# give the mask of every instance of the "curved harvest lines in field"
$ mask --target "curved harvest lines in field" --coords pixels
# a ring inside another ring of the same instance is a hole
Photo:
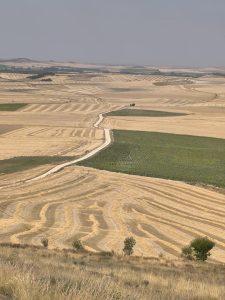
[[[5,117],[5,121],[12,123],[20,118],[25,126],[15,131],[7,133],[1,136],[3,143],[1,144],[0,151],[2,153],[1,160],[15,156],[15,145],[16,147],[16,155],[19,156],[46,155],[60,155],[79,156],[91,151],[98,147],[102,148],[100,144],[104,143],[104,134],[109,135],[103,130],[91,125],[96,119],[96,115],[105,108],[106,111],[120,107],[120,106],[107,104],[100,98],[86,98],[86,102],[73,104],[74,103],[60,104],[33,104],[29,105],[22,111],[18,114]],[[47,116],[41,114],[46,112]],[[74,117],[71,113],[74,113]]]
[[[39,244],[42,237],[49,237],[50,247],[71,247],[72,240],[80,238],[89,250],[96,251],[113,249],[121,252],[124,238],[132,234],[137,241],[136,255],[156,256],[162,253],[170,257],[179,256],[181,248],[193,238],[200,235],[206,235],[215,240],[217,246],[213,253],[213,260],[225,261],[225,239],[223,235],[225,228],[225,196],[202,188],[192,186],[179,182],[113,173],[80,167],[70,167],[60,172],[36,181],[30,182],[16,188],[2,189],[0,198],[1,226],[1,241]]]
[[[67,100],[70,101],[66,103],[48,104],[31,104],[23,109],[22,112],[31,113],[82,113],[82,112],[86,114],[90,113],[94,113],[108,109],[109,109],[109,104],[106,103],[99,98],[91,97],[82,97],[82,102],[76,101],[72,102],[72,100]]]
[[[16,148],[16,153],[18,156],[47,155],[77,156],[84,155],[87,151],[91,151],[103,143],[104,137],[104,132],[102,129],[94,128],[84,128],[62,127],[54,127],[34,126],[32,127],[26,127],[2,134],[1,139],[0,151],[1,153],[0,158],[5,159],[10,158],[15,156],[15,146]]]
[[[80,160],[76,159],[72,162],[55,166],[47,166],[24,172],[14,179],[8,175],[2,176],[0,199],[0,242],[6,242],[39,244],[43,237],[49,238],[49,247],[54,248],[70,248],[73,241],[79,238],[90,251],[111,250],[122,251],[124,238],[131,235],[136,238],[135,255],[157,256],[161,253],[169,257],[176,257],[180,255],[181,248],[197,236],[207,236],[215,240],[216,244],[212,259],[225,262],[225,195],[179,182],[114,173],[70,165]],[[181,110],[191,106],[211,106],[215,100],[210,93],[181,86],[154,86],[154,82],[172,79],[164,76],[110,75],[104,76],[92,77],[90,86],[78,78],[76,83],[66,76],[55,76],[52,83],[48,85],[40,85],[40,91],[21,94],[24,101],[26,99],[30,104],[20,111],[13,114],[2,114],[1,124],[20,124],[20,128],[14,131],[4,133],[2,137],[11,141],[7,147],[13,149],[16,145],[16,135],[18,135],[18,154],[23,140],[27,148],[29,155],[32,147],[42,149],[41,154],[62,155],[82,155],[81,160],[87,158],[108,146],[110,139],[109,128],[121,127],[120,120],[111,118],[102,123],[103,117],[100,112],[120,109],[134,100],[139,108],[161,107]],[[190,122],[194,124],[193,118],[209,136],[209,127],[203,127],[202,115],[190,115],[177,119],[169,119],[167,123],[191,132]],[[152,130],[154,120],[138,120],[128,121],[125,117],[124,124],[126,130],[133,121],[134,130]],[[131,93],[127,95],[122,92],[114,93],[112,88],[136,90],[137,98],[131,99]],[[217,128],[221,129],[223,119],[213,119],[214,125],[218,124]],[[50,154],[51,140],[57,145],[52,147],[55,152]],[[166,120],[159,120],[161,126],[165,123],[166,131],[168,131]],[[11,98],[11,94],[1,94],[4,101],[6,96]],[[65,147],[57,148],[61,140]],[[30,87],[34,87],[34,83],[29,82]],[[14,91],[12,95],[21,93]],[[184,122],[190,118],[189,124]],[[2,154],[8,150],[3,148]]]

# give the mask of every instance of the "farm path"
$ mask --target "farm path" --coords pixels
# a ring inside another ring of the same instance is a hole
[[[107,128],[103,128],[104,132],[105,140],[103,144],[94,149],[88,153],[81,157],[76,159],[69,162],[63,163],[56,166],[44,173],[31,179],[29,179],[26,181],[24,182],[30,182],[39,180],[44,178],[48,176],[57,172],[58,172],[66,167],[87,159],[98,153],[100,151],[107,147],[107,146],[111,144],[111,138],[110,129]],[[94,128],[99,128],[100,125],[103,121],[104,120],[103,113],[101,113],[98,115],[98,119],[93,125]]]

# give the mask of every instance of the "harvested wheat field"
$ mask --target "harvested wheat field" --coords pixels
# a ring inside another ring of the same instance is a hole
[[[225,139],[225,77],[203,76],[199,78],[182,78],[178,76],[121,74],[117,71],[105,73],[99,72],[89,74],[67,73],[46,76],[49,80],[31,79],[29,75],[4,73],[0,74],[0,103],[5,104],[25,103],[26,105],[14,111],[0,111],[0,242],[7,242],[40,245],[42,238],[49,238],[49,248],[70,248],[74,239],[80,239],[88,250],[93,252],[114,250],[121,253],[124,239],[131,235],[136,238],[135,255],[157,257],[162,254],[166,257],[173,259],[180,256],[181,248],[198,236],[207,236],[214,240],[216,244],[211,257],[212,261],[225,262],[225,198],[224,189],[211,186],[202,187],[179,181],[111,172],[75,165],[59,168],[58,172],[47,172],[57,165],[56,161],[47,164],[15,171],[9,167],[7,173],[1,172],[1,161],[21,157],[48,157],[78,159],[99,149],[105,141],[107,129],[117,129],[168,133]],[[106,116],[105,113],[121,109],[164,111],[164,116],[133,116]],[[130,108],[130,103],[135,103],[135,107]],[[113,132],[110,140],[113,144]]]
[[[225,227],[224,219],[225,213],[225,203],[224,195],[198,187],[191,186],[180,182],[120,174],[79,167],[69,167],[63,171],[41,180],[1,190],[1,242],[30,243],[38,245],[43,237],[49,238],[49,247],[54,248],[71,248],[72,241],[78,238],[82,240],[88,250],[95,251],[107,251],[114,250],[121,252],[125,236],[133,235],[137,241],[135,255],[154,256],[161,254],[174,258],[180,255],[180,249],[196,236],[201,235],[206,235],[214,239],[217,244],[212,256],[214,260],[225,261],[225,241],[223,234]]]

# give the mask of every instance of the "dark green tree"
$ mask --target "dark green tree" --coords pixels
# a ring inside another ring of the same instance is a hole
[[[134,238],[132,237],[127,237],[124,241],[124,246],[123,251],[125,255],[129,255],[129,256],[133,254],[133,247],[135,246],[136,242]]]
[[[208,238],[206,237],[200,237],[193,240],[192,240],[190,244],[182,249],[182,256],[187,259],[192,260],[206,261],[211,254],[210,251],[215,247],[215,243]]]
[[[215,243],[206,237],[200,237],[195,239],[190,243],[190,247],[194,249],[195,253],[196,260],[206,261],[209,256],[211,255],[210,251],[215,247]]]

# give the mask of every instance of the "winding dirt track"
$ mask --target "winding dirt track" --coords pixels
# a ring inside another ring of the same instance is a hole
[[[27,182],[34,181],[42,179],[63,169],[69,166],[87,159],[98,153],[100,151],[107,147],[111,143],[111,139],[110,130],[106,128],[104,128],[105,142],[101,145],[99,146],[95,149],[83,156],[79,158],[66,163],[60,164],[54,167],[48,171],[41,175],[35,177],[31,179],[27,180]],[[99,114],[99,116],[98,120],[94,123],[93,127],[98,128],[99,128],[100,123],[103,121],[103,114]]]

